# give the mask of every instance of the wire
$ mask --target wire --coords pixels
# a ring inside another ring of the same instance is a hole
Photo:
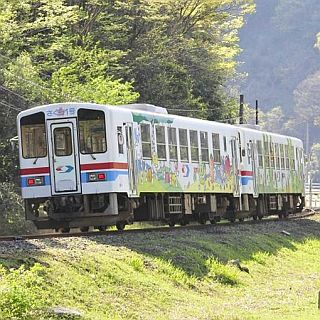
[[[14,110],[18,112],[22,111],[23,109],[20,108],[7,103],[3,101],[0,101],[0,104],[7,107],[8,108]]]
[[[34,86],[50,92],[56,94],[60,95],[60,94],[64,97],[72,100],[75,99],[81,101],[81,100],[76,97],[73,97],[67,94],[62,94],[50,88],[45,87],[33,81],[25,79],[24,78],[12,73],[8,70],[6,70],[7,72],[21,80]],[[15,64],[17,64],[21,66],[25,66],[24,65],[15,60],[4,55],[0,53],[0,57],[5,59]],[[42,75],[47,78],[48,78],[48,76],[41,72],[37,71],[38,73],[38,74]]]
[[[26,98],[19,94],[1,85],[0,84],[0,88],[11,93],[27,102],[29,102]]]

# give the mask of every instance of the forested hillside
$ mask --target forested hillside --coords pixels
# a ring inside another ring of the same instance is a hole
[[[18,108],[25,108],[32,105],[58,101],[93,101],[100,103],[120,104],[138,101],[156,104],[172,109],[196,110],[195,115],[218,118],[224,117],[229,100],[223,89],[225,82],[234,76],[236,64],[235,59],[239,51],[238,40],[238,31],[242,24],[244,15],[253,9],[252,0],[186,0],[182,1],[170,0],[107,0],[103,1],[89,0],[21,0],[0,0],[0,53],[2,94],[1,99],[11,106],[1,106],[7,118],[7,112],[15,114]],[[14,130],[6,130],[2,132],[12,134]],[[15,91],[10,93],[6,89]]]
[[[265,125],[271,130],[295,135],[305,140],[306,136],[307,124],[309,124],[310,140],[311,144],[319,142],[320,138],[319,131],[319,121],[320,101],[319,97],[320,87],[320,62],[319,39],[317,42],[317,35],[320,31],[320,0],[256,0],[256,13],[248,17],[246,26],[240,31],[240,46],[244,49],[238,60],[243,62],[239,70],[248,74],[248,76],[242,85],[242,90],[249,102],[253,105],[255,99],[259,99],[261,108],[269,112],[265,120],[271,119],[270,123]],[[278,118],[277,122],[272,121]]]

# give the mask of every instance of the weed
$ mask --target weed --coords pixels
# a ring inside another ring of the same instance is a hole
[[[266,252],[263,252],[259,251],[252,254],[252,260],[262,265],[266,265],[271,256],[270,253]]]
[[[219,283],[233,286],[239,284],[238,276],[238,272],[235,268],[231,266],[225,265],[220,262],[214,257],[211,257],[207,259],[206,264],[208,269],[208,273],[207,278],[212,279],[219,282]]]
[[[144,271],[144,261],[139,257],[134,257],[129,260],[129,265],[132,266],[135,271],[142,272]]]

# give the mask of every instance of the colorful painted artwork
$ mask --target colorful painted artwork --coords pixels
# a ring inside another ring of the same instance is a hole
[[[303,181],[303,165],[300,161],[292,160],[296,158],[295,157],[293,144],[291,139],[288,137],[286,143],[288,155],[289,156],[284,159],[286,163],[286,167],[290,166],[290,169],[282,169],[276,168],[277,166],[270,167],[266,167],[266,166],[258,168],[258,173],[257,177],[258,185],[258,193],[303,193],[304,188]],[[264,134],[262,143],[265,145],[265,143],[273,143],[271,135]],[[292,161],[296,161],[295,165],[297,167],[293,169]]]
[[[151,153],[152,155],[150,159],[145,159],[142,157],[141,142],[141,134],[139,126],[137,125],[134,128],[134,138],[136,157],[136,164],[138,179],[138,184],[137,186],[138,192],[201,192],[223,192],[232,193],[234,189],[234,173],[232,170],[230,155],[226,154],[222,156],[221,163],[214,163],[212,153],[209,158],[209,162],[192,163],[162,160],[158,159],[155,147],[155,134],[153,126],[151,126]],[[133,119],[137,124],[143,121],[154,124],[172,124],[172,120],[164,116],[149,117],[139,113],[133,113]]]
[[[304,191],[303,180],[303,163],[295,160],[295,149],[292,140],[288,137],[285,145],[288,156],[286,160],[291,163],[285,167],[290,167],[291,169],[280,169],[275,163],[280,160],[280,154],[276,160],[275,148],[271,148],[267,153],[262,154],[264,166],[259,168],[257,158],[255,170],[251,165],[247,164],[245,169],[243,163],[239,164],[240,169],[235,169],[232,160],[231,155],[226,151],[221,153],[219,162],[215,162],[212,154],[209,154],[209,162],[181,162],[158,159],[156,149],[156,143],[155,126],[152,124],[162,124],[169,127],[173,124],[172,118],[161,115],[152,116],[139,113],[133,111],[134,131],[135,155],[138,181],[137,186],[138,192],[162,192],[223,193],[253,193],[257,194],[262,193],[300,193]],[[140,127],[140,123],[147,123],[151,124],[150,129],[151,157],[146,159],[142,155],[142,146]],[[272,135],[268,134],[263,134],[262,141],[262,147],[273,145]],[[292,165],[296,161],[294,170]]]

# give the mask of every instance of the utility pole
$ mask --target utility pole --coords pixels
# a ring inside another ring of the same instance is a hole
[[[306,174],[309,192],[309,209],[312,209],[312,181],[311,162],[311,149],[309,145],[310,144],[309,139],[309,123],[307,120],[306,131],[306,148],[307,162],[306,166],[307,174]]]
[[[240,96],[240,102],[239,117],[239,124],[243,124],[243,120],[244,104],[244,96],[242,93]]]

